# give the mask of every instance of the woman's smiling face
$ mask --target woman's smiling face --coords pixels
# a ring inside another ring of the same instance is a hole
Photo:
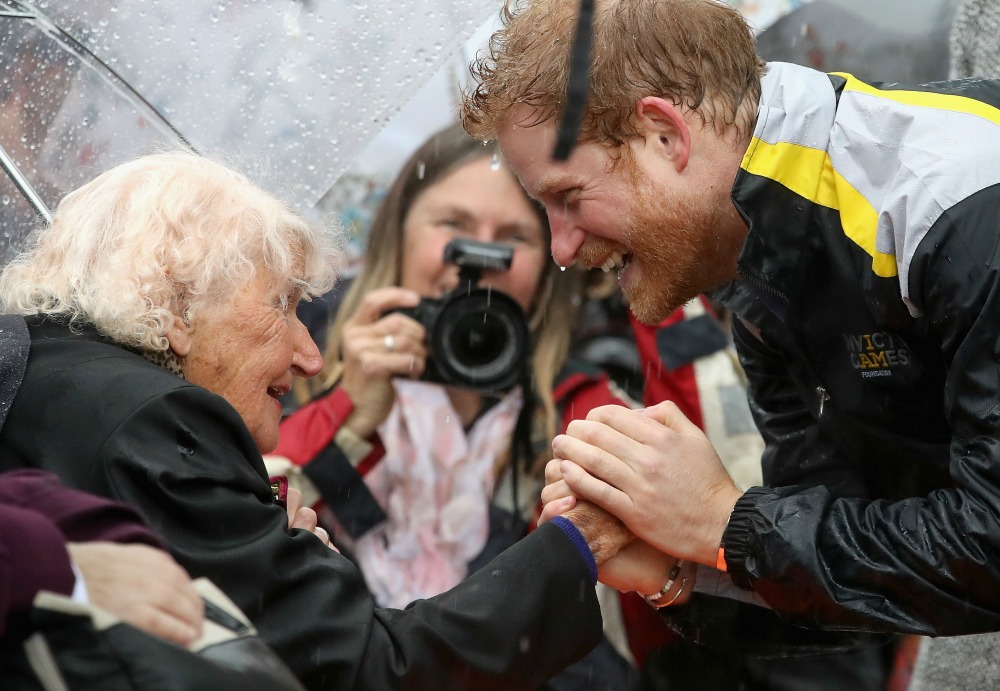
[[[187,380],[225,398],[240,414],[261,453],[273,451],[278,441],[278,425],[283,409],[278,398],[291,389],[294,375],[309,377],[318,373],[323,365],[321,355],[306,328],[295,314],[300,295],[294,281],[259,273],[229,300],[220,304],[198,307],[189,325],[176,326],[168,336],[172,348],[181,358],[184,374]]]

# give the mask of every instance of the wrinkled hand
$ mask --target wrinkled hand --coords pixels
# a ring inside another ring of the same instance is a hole
[[[641,411],[613,405],[596,408],[583,420],[571,421],[566,433],[553,439],[553,457],[564,459],[558,466],[569,493],[591,501],[618,517],[636,536],[661,552],[714,567],[725,523],[742,492],[730,478],[717,454],[702,431],[687,419],[671,401]],[[552,489],[547,496],[556,496],[560,490]]]
[[[599,507],[588,502],[579,502],[574,508],[563,515],[571,521],[588,543],[598,567],[609,559],[613,558],[623,547],[635,539],[622,522]]]
[[[288,527],[303,529],[311,532],[315,535],[327,546],[339,553],[339,549],[330,541],[330,537],[327,531],[318,525],[318,515],[312,508],[303,506],[302,494],[300,490],[289,487],[286,496],[286,509],[289,523]]]
[[[187,573],[166,552],[145,545],[94,542],[90,543],[70,543],[67,547],[72,560],[82,574],[90,602],[110,612],[126,622],[155,635],[185,646],[198,639],[202,633],[204,606]]]
[[[543,505],[541,513],[535,522],[540,525],[573,508],[576,504],[576,497],[562,476],[561,465],[564,459],[554,458],[545,465],[545,477],[546,483],[541,492],[540,498]]]
[[[394,287],[373,290],[363,300],[354,315],[345,322],[341,347],[344,367],[340,386],[352,401],[354,409],[344,424],[361,438],[366,438],[386,419],[396,397],[390,380],[396,376],[419,378],[423,373],[426,361],[425,330],[418,322],[402,314],[394,313],[381,316],[388,310],[401,307],[414,307],[421,297],[412,291]],[[386,344],[387,336],[391,339],[392,349],[388,349]]]

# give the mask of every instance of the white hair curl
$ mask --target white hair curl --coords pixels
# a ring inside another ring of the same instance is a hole
[[[24,250],[7,265],[0,276],[0,299],[7,313],[60,315],[74,325],[91,324],[118,344],[147,351],[166,351],[169,346],[165,335],[176,316],[188,321],[198,306],[229,299],[259,271],[293,282],[308,297],[329,291],[343,263],[343,236],[337,229],[308,223],[289,207],[225,165],[193,153],[180,151],[150,155],[119,165],[67,195],[58,206],[50,224],[33,232]]]

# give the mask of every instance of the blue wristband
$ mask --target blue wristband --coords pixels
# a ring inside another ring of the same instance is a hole
[[[592,552],[586,540],[573,523],[568,519],[562,516],[555,516],[550,522],[563,530],[580,553],[587,565],[591,580],[591,585],[596,584],[597,580],[597,565]]]

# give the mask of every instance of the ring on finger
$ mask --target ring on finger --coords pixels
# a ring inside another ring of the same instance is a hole
[[[388,352],[393,352],[395,345],[395,340],[392,334],[386,334],[383,339],[383,341],[385,348]]]

